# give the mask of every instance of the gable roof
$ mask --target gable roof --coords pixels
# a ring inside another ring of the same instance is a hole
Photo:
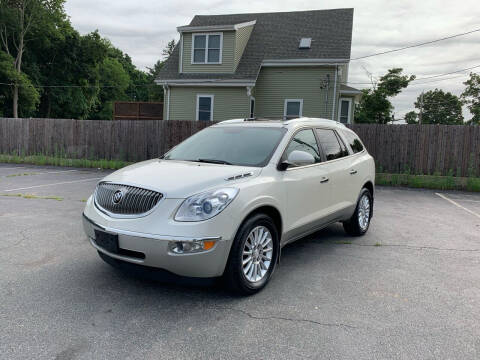
[[[188,26],[190,27],[223,26],[228,27],[252,21],[256,21],[251,35],[235,73],[225,74],[211,73],[207,74],[185,73],[179,73],[179,43],[160,71],[158,80],[217,79],[227,80],[232,79],[255,80],[264,61],[274,61],[300,59],[307,61],[320,60],[324,62],[346,62],[350,59],[353,15],[353,9],[334,9],[332,10],[323,10],[288,12],[241,14],[227,15],[198,15],[194,17]],[[311,49],[299,49],[299,40],[305,37],[312,38]]]
[[[344,93],[358,94],[362,93],[362,91],[347,85],[343,84],[341,84],[340,87],[340,91]]]

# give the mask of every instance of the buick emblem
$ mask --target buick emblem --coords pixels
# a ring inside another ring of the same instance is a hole
[[[122,190],[117,190],[113,193],[112,198],[112,202],[115,204],[119,204],[121,201],[124,195],[124,191]]]

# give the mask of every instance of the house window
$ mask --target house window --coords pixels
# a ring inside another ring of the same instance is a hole
[[[193,34],[192,59],[192,64],[221,64],[223,35],[220,33],[216,33],[214,34]]]
[[[214,95],[197,95],[196,116],[196,120],[205,121],[213,121],[213,111]]]
[[[255,99],[254,97],[250,97],[250,118],[254,118],[255,116]]]
[[[339,113],[339,121],[344,124],[351,123],[351,101],[353,100],[346,98],[341,98],[340,100]]]
[[[284,118],[288,119],[297,118],[302,116],[303,108],[303,99],[285,99],[284,108]]]

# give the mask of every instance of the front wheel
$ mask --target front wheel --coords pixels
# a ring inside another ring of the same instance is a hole
[[[277,262],[279,250],[279,238],[278,231],[272,219],[265,214],[255,214],[244,222],[238,231],[231,249],[225,275],[226,285],[236,292],[245,295],[254,294],[266,286],[273,272]]]
[[[358,236],[364,235],[367,231],[369,227],[371,218],[373,214],[373,198],[369,190],[365,188],[363,188],[358,199],[354,214],[352,216],[349,220],[344,222],[343,225],[344,229],[349,235]]]

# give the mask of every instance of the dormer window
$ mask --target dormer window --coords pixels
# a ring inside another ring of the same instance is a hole
[[[193,34],[192,59],[192,64],[221,64],[222,53],[223,33],[209,33],[207,34]]]

